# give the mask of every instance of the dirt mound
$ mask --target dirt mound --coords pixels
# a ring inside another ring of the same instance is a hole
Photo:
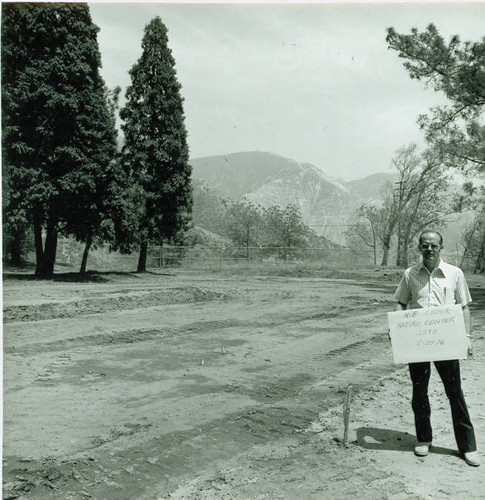
[[[49,302],[44,304],[11,306],[4,309],[3,318],[4,322],[36,321],[45,319],[66,318],[114,311],[129,310],[172,304],[202,302],[214,300],[230,300],[234,294],[220,291],[195,287],[185,287],[153,292],[138,292],[126,295],[121,295],[112,297],[78,300],[68,302],[56,303]]]

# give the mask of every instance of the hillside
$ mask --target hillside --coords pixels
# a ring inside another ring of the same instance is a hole
[[[274,154],[265,152],[240,152],[231,154],[191,159],[194,179],[201,182],[217,196],[234,200],[245,198],[263,206],[277,205],[284,206],[291,203],[299,206],[305,223],[318,234],[340,244],[344,244],[344,234],[353,212],[361,203],[379,200],[382,187],[386,182],[394,183],[397,179],[397,174],[392,172],[377,173],[354,181],[333,180],[314,165],[303,163]],[[469,220],[468,214],[455,214],[450,216],[447,227],[443,229],[446,250],[454,255],[460,247],[460,234]]]
[[[232,199],[245,198],[263,206],[295,204],[300,207],[303,219],[318,234],[323,235],[337,242],[342,242],[342,234],[349,214],[361,203],[342,183],[331,181],[319,168],[307,163],[301,163],[271,153],[257,152],[246,152],[201,158],[191,160],[194,179],[201,180],[224,197]]]
[[[382,198],[381,193],[382,187],[387,182],[395,183],[398,179],[398,173],[376,173],[361,179],[350,181],[342,181],[342,183],[354,197],[364,201],[377,201]]]

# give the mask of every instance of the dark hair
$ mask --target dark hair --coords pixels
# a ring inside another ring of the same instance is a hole
[[[426,230],[422,232],[419,237],[419,244],[421,244],[422,236],[425,234],[429,233],[433,233],[439,236],[440,240],[440,245],[443,245],[443,238],[441,234],[437,231],[433,230]]]

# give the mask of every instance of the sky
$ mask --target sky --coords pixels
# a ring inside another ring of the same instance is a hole
[[[480,41],[485,35],[485,3],[306,3],[237,4],[223,3],[202,4],[172,3],[94,3],[89,3],[93,21],[100,29],[98,40],[103,64],[102,73],[108,87],[122,86],[123,92],[130,83],[129,70],[141,55],[141,43],[144,27],[158,15],[166,26],[184,101],[185,121],[191,158],[245,151],[265,151],[314,165],[331,177],[353,180],[378,172],[391,172],[390,162],[395,150],[414,141],[424,147],[423,136],[416,123],[417,117],[433,106],[446,102],[443,96],[426,88],[424,83],[410,79],[397,53],[386,48],[386,29],[391,26],[401,33],[409,33],[413,26],[421,30],[433,22],[446,40],[457,33],[463,41]]]

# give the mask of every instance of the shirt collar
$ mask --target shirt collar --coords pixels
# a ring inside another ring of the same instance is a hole
[[[445,278],[446,276],[446,263],[440,258],[438,265],[433,271],[436,271],[436,269],[439,269]],[[421,261],[419,269],[420,272],[422,268],[423,269],[429,274],[431,274],[428,270],[424,264],[422,260]]]

